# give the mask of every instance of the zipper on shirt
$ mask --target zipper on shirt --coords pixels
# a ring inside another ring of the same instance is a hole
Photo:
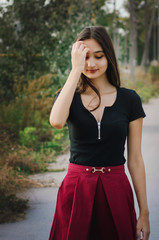
[[[98,126],[98,139],[101,139],[101,122],[97,122]]]

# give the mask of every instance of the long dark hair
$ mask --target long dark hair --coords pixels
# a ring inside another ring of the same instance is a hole
[[[91,27],[86,27],[85,29],[81,31],[76,40],[77,41],[81,41],[89,39],[95,39],[102,48],[105,55],[107,59],[108,63],[108,67],[106,71],[107,78],[109,82],[113,85],[117,87],[120,87],[120,78],[118,66],[117,61],[115,54],[114,48],[110,37],[105,28],[101,26],[89,26]],[[77,91],[81,93],[85,91],[88,85],[95,91],[99,98],[99,102],[98,106],[93,109],[92,111],[96,110],[99,106],[101,102],[101,98],[100,94],[98,90],[93,84],[91,80],[92,79],[88,79],[82,72],[79,83],[77,87]]]

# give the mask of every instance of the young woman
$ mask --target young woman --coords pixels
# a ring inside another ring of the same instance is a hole
[[[148,240],[149,234],[149,212],[147,204],[145,176],[145,172],[141,148],[142,129],[143,119],[146,116],[142,106],[141,100],[136,91],[126,88],[120,86],[120,78],[116,58],[111,40],[107,32],[104,27],[96,26],[88,27],[81,32],[73,45],[71,54],[72,60],[72,69],[68,78],[62,89],[58,93],[50,114],[50,122],[52,126],[59,129],[63,127],[67,121],[69,130],[70,144],[70,155],[68,171],[58,191],[57,203],[49,240],[132,240],[141,239]],[[127,137],[127,163],[137,197],[140,213],[137,221],[136,217],[132,190],[124,169],[125,160],[124,153],[126,139]]]

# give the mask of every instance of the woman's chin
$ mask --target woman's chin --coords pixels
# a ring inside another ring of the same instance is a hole
[[[97,73],[91,73],[83,74],[89,79],[95,79],[101,76],[96,72]]]

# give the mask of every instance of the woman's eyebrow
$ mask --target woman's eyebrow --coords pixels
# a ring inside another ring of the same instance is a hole
[[[99,51],[92,52],[95,53],[105,53],[101,50],[97,50]]]

